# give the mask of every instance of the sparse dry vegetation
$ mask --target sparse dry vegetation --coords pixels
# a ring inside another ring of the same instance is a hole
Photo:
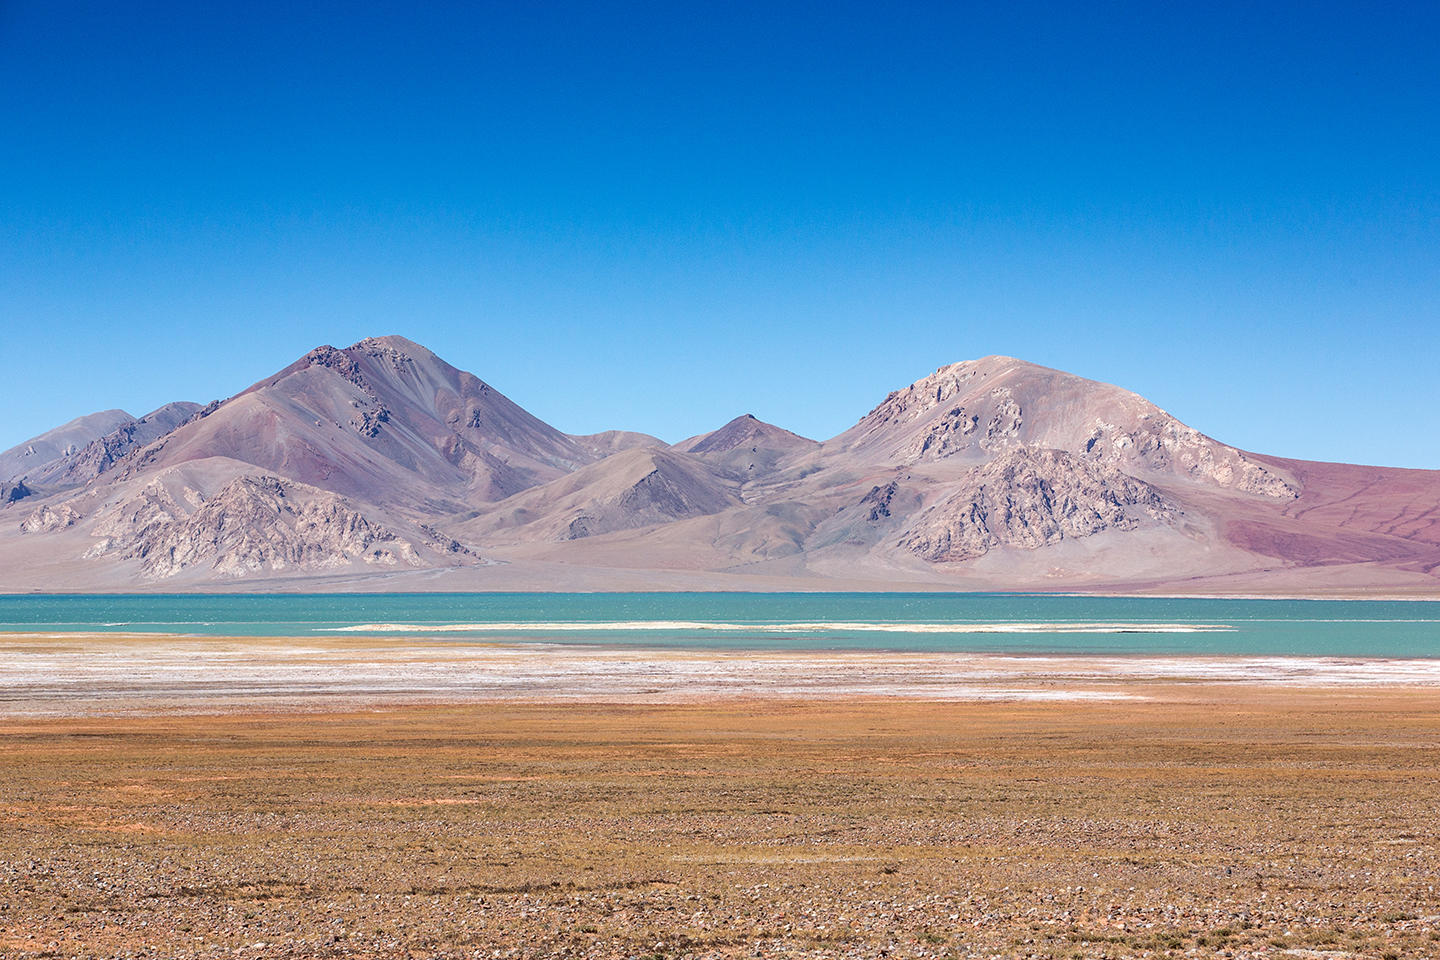
[[[1188,685],[1150,692],[1155,700],[1105,703],[742,702],[672,706],[492,704],[410,707],[360,713],[8,720],[0,732],[0,956],[637,957],[837,956],[842,957],[1422,957],[1440,952],[1434,823],[1440,822],[1440,718],[1432,692],[1387,689],[1358,694]]]

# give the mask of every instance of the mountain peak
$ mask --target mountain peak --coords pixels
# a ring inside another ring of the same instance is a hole
[[[400,335],[391,334],[377,337],[366,337],[346,348],[346,352],[363,352],[370,353],[381,352],[397,354],[416,359],[435,357],[434,353],[423,346]]]
[[[830,442],[837,447],[876,460],[913,464],[956,458],[959,462],[978,461],[1017,447],[1062,450],[1091,461],[1146,474],[1177,475],[1197,482],[1280,500],[1294,499],[1300,491],[1289,476],[1185,425],[1136,393],[1112,385],[1002,355],[950,364],[905,388],[891,393],[852,428]]]
[[[757,418],[752,414],[747,413],[733,419],[717,430],[677,443],[675,448],[684,452],[699,454],[710,453],[722,453],[744,446],[788,449],[814,446],[815,442]]]
[[[388,359],[401,363],[419,360],[439,360],[436,356],[425,347],[398,335],[364,338],[341,350],[328,343],[316,346],[293,363],[250,389],[263,385],[272,385],[288,375],[316,366],[328,368],[350,382],[363,387],[363,375],[358,361],[367,357]]]

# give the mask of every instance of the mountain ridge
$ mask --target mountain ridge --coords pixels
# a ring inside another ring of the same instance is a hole
[[[819,443],[747,414],[675,444],[623,429],[571,436],[536,418],[482,380],[394,334],[314,350],[220,402],[170,404],[139,419],[117,410],[78,418],[0,456],[0,589],[219,588],[235,582],[282,590],[306,583],[330,589],[744,588],[812,589],[835,583],[886,588],[1263,592],[1351,590],[1440,597],[1440,472],[1301,461],[1247,452],[1203,434],[1132,391],[1002,355],[948,364],[881,399],[850,428]]]

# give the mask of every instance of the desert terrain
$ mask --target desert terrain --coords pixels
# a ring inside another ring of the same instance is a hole
[[[828,653],[735,656],[476,646],[464,656],[404,640],[175,640],[168,660],[153,637],[25,637],[0,640],[0,955],[7,957],[1183,957],[1410,958],[1440,953],[1435,824],[1440,817],[1440,694],[1431,662],[1258,660],[1248,668],[1197,658],[1047,658]]]

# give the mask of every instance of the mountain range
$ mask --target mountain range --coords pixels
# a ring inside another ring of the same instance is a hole
[[[954,363],[886,397],[844,433],[819,443],[747,415],[673,445],[634,431],[571,436],[538,419],[481,380],[400,336],[365,339],[343,350],[324,345],[223,402],[173,402],[138,419],[116,409],[81,417],[0,454],[0,591],[98,590],[987,589],[1153,593],[1440,596],[1440,472],[1289,460],[1236,449],[1192,429],[1134,392],[1004,356]]]

